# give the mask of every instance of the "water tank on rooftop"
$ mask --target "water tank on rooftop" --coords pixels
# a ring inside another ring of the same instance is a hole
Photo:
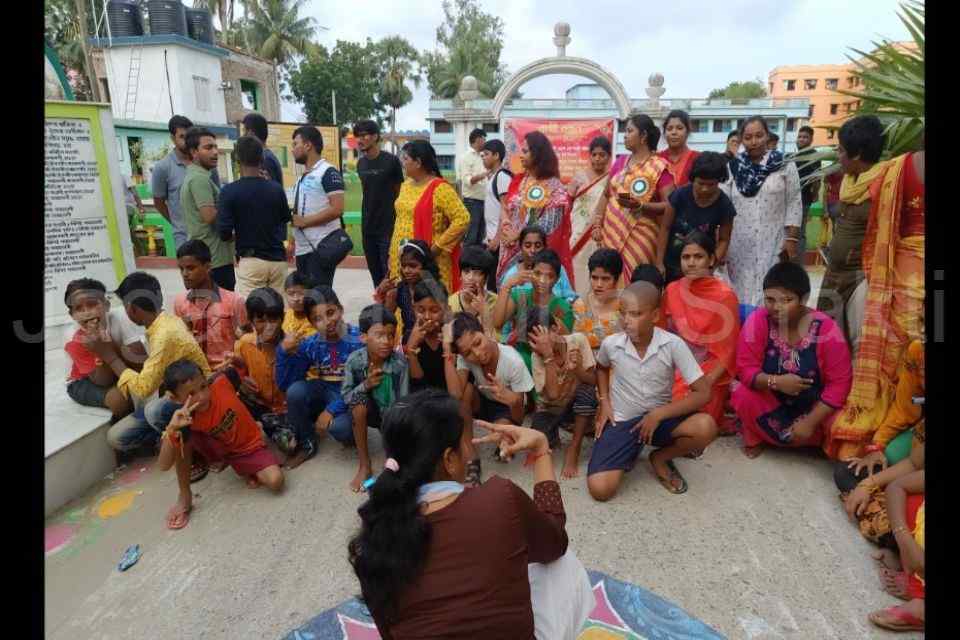
[[[186,18],[189,37],[204,43],[210,44],[214,44],[214,33],[212,17],[211,13],[205,9],[186,9]]]
[[[110,0],[107,5],[107,14],[111,37],[135,37],[143,35],[143,18],[141,8],[135,0]]]
[[[149,22],[151,35],[173,34],[187,36],[187,30],[185,8],[179,0],[150,0],[146,3],[149,16]]]

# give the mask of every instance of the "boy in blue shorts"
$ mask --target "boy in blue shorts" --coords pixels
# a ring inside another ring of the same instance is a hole
[[[596,440],[588,466],[588,490],[594,499],[605,502],[614,496],[625,472],[632,469],[645,443],[658,448],[649,457],[654,474],[669,492],[679,494],[687,491],[687,484],[672,460],[691,452],[705,449],[717,436],[717,425],[709,414],[696,412],[710,400],[711,387],[686,343],[679,337],[655,326],[659,318],[660,291],[648,282],[636,282],[626,288],[621,296],[621,312],[623,331],[604,338],[597,356],[598,399],[600,405],[597,417]],[[682,399],[671,401],[675,369],[690,387],[690,393]]]

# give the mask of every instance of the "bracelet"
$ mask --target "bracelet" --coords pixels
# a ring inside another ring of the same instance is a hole
[[[420,353],[421,349],[420,347],[414,348],[410,348],[408,347],[405,349],[408,354],[412,354],[417,355]]]
[[[880,452],[884,450],[884,447],[878,444],[872,443],[864,448],[865,453],[869,453]]]
[[[524,462],[524,466],[531,466],[539,459],[545,455],[548,455],[552,453],[552,450],[548,448],[548,449],[538,454],[529,451]]]
[[[769,375],[767,379],[767,383],[768,389],[775,390],[777,389],[776,377],[773,375]]]
[[[555,357],[551,356],[547,358],[545,358],[542,360],[543,364],[549,364],[553,362]]]
[[[785,242],[794,242],[799,243],[799,238],[790,237],[786,237],[788,238],[785,238]]]
[[[601,401],[606,400],[606,396],[603,396],[599,394],[596,394],[596,396],[597,400]]]
[[[902,525],[899,526],[894,528],[891,531],[892,534],[895,535],[900,532],[902,532],[906,534],[911,535],[909,530],[908,530],[906,526]]]

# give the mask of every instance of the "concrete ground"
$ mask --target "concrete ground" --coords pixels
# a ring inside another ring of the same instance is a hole
[[[163,516],[176,497],[175,477],[150,470],[151,460],[136,461],[48,519],[48,548],[55,537],[63,543],[46,556],[46,637],[53,639],[102,638],[278,638],[316,614],[358,593],[358,586],[347,560],[346,543],[359,524],[355,512],[363,500],[346,487],[355,470],[355,453],[327,440],[316,458],[288,474],[283,496],[248,489],[229,469],[195,484],[195,510],[187,528],[168,532]],[[677,462],[691,489],[682,496],[671,495],[658,484],[644,459],[627,478],[621,494],[608,504],[591,501],[582,478],[561,481],[572,547],[586,566],[642,586],[666,598],[729,637],[768,640],[779,638],[880,638],[888,636],[866,620],[869,611],[898,603],[881,591],[870,554],[873,549],[844,516],[832,479],[831,463],[812,452],[770,451],[750,462],[739,451],[739,437],[719,439],[700,460]],[[371,285],[366,271],[342,270],[334,282],[352,319],[369,299]],[[487,450],[484,456],[484,475],[500,474],[532,491],[531,475],[517,462],[505,466],[491,461]],[[144,556],[123,574],[116,567],[126,547],[139,543]],[[179,275],[173,270],[156,272],[168,293],[180,291]],[[384,461],[378,434],[370,434],[375,467]],[[588,439],[580,462],[583,475],[592,444]],[[558,471],[562,454],[554,454]]]

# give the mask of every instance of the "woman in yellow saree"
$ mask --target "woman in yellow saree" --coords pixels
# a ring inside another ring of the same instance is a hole
[[[900,156],[891,161],[885,171],[871,186],[872,205],[862,252],[868,290],[858,352],[854,362],[854,382],[844,408],[833,424],[823,446],[828,457],[845,460],[861,456],[863,447],[869,441],[874,430],[882,423],[892,405],[896,389],[898,364],[911,341],[920,339],[922,334],[925,289],[924,278],[924,238],[925,216],[924,153],[920,151]]]

